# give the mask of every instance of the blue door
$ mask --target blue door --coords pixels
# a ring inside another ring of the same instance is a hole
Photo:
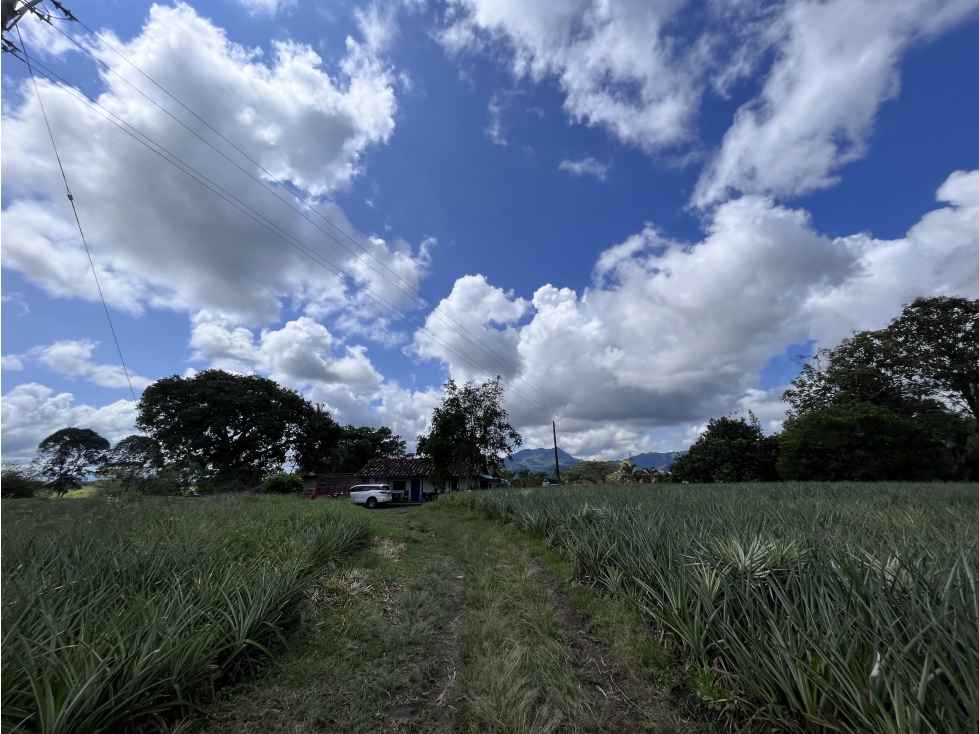
[[[411,479],[410,501],[415,502],[421,502],[421,489],[420,485],[421,483],[420,479]]]

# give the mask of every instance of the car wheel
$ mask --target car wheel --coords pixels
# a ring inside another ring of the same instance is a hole
[[[366,507],[369,509],[375,509],[377,506],[377,499],[374,497],[369,497],[366,501]]]

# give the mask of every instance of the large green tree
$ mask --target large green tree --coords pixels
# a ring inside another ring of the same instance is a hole
[[[911,416],[925,408],[922,395],[894,373],[891,346],[884,332],[861,332],[843,340],[834,348],[821,348],[814,357],[804,362],[800,373],[793,381],[791,387],[783,393],[783,399],[790,404],[789,416],[798,416],[835,405],[861,403],[868,403],[885,407],[900,415]]]
[[[182,487],[179,474],[172,466],[169,471],[165,470],[165,458],[160,443],[150,436],[131,435],[118,442],[106,456],[105,460],[96,473],[110,483],[105,488],[127,492],[138,492],[148,494],[171,494],[179,492]]]
[[[778,455],[778,442],[775,436],[766,436],[759,422],[753,413],[749,412],[749,419],[728,417],[711,418],[706,429],[685,455],[678,457],[670,467],[673,481],[702,483],[721,482],[769,481],[777,480],[778,476],[775,466]]]
[[[396,435],[389,427],[383,426],[377,429],[368,426],[356,427],[351,424],[342,428],[338,444],[338,453],[340,458],[338,471],[357,473],[370,461],[376,458],[397,458],[404,457],[406,453],[406,443],[400,435]]]
[[[902,461],[902,474],[910,476],[967,478],[979,472],[979,440],[976,436],[976,395],[979,388],[979,301],[948,297],[921,298],[904,307],[902,314],[883,330],[858,332],[832,349],[822,349],[802,366],[802,371],[782,397],[791,405],[783,437],[790,446],[802,430],[811,437],[830,428],[838,445],[847,444],[857,457],[882,448],[857,448],[871,439],[863,427],[876,421],[879,430],[888,430],[892,441],[907,441],[916,436],[923,442],[918,448],[904,443],[907,454],[921,462],[920,469],[912,469]],[[805,478],[803,467],[811,467],[814,479],[825,475],[811,461],[801,462],[792,457],[794,478]],[[915,425],[916,431],[908,432],[906,422],[892,420],[884,413],[853,407],[873,405]],[[872,479],[871,463],[856,473]],[[846,429],[855,432],[851,439],[843,440]],[[825,410],[826,416],[808,418]],[[794,419],[808,419],[796,426]],[[834,410],[848,406],[853,410]]]
[[[497,473],[505,466],[504,461],[512,458],[514,449],[522,444],[522,436],[508,423],[508,415],[504,407],[504,391],[499,377],[479,386],[471,380],[460,388],[451,378],[444,385],[444,395],[434,411],[429,433],[418,437],[417,452],[419,456],[428,460],[432,466],[431,480],[435,486],[444,488],[452,476],[464,477],[467,489],[472,483],[473,477],[480,472]]]
[[[317,404],[305,411],[294,445],[293,460],[302,474],[317,474],[342,471],[344,453],[338,449],[344,430],[331,416],[322,405]]]
[[[85,428],[69,427],[60,430],[43,439],[38,446],[36,458],[32,462],[32,475],[48,480],[52,489],[60,498],[83,478],[92,475],[104,462],[110,447],[110,442],[91,429]]]
[[[606,483],[608,476],[621,468],[617,462],[609,461],[603,461],[589,460],[580,462],[566,470],[562,474],[562,480],[571,483],[579,483],[602,484]]]
[[[979,300],[943,296],[917,299],[903,309],[902,314],[882,332],[890,354],[890,371],[908,384],[908,389],[925,396],[946,401],[979,421]]]
[[[238,375],[211,368],[187,378],[175,376],[159,380],[146,388],[139,402],[136,425],[160,443],[167,461],[194,472],[196,482],[216,488],[249,486],[260,482],[262,478],[280,470],[300,442],[303,430],[315,413],[315,408],[299,394],[259,375]]]
[[[780,452],[777,465],[780,477],[787,480],[852,481],[926,480],[950,475],[951,471],[945,448],[919,421],[898,414],[884,406],[863,402],[836,404],[788,419],[779,438]]]

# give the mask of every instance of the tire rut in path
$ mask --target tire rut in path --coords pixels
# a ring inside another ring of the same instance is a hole
[[[464,613],[462,593],[462,573],[455,573],[450,583],[447,606],[449,619],[444,630],[442,640],[442,655],[445,664],[430,696],[436,711],[434,732],[447,734],[453,731],[453,722],[456,710],[457,690],[457,681],[460,662],[460,649],[458,631],[463,619]]]
[[[555,613],[568,631],[572,650],[578,663],[588,673],[589,681],[605,699],[608,705],[608,716],[602,731],[618,734],[638,734],[648,731],[638,723],[639,713],[636,706],[627,697],[616,682],[614,676],[615,672],[608,660],[608,654],[601,645],[587,634],[587,620],[575,610],[567,596],[557,588],[549,571],[535,562],[541,580],[550,590],[554,599]]]
[[[464,617],[462,585],[464,572],[458,567],[456,559],[447,554],[437,553],[438,560],[432,559],[430,566],[445,579],[446,586],[444,624],[439,642],[440,669],[425,693],[410,703],[392,702],[386,713],[384,722],[378,730],[379,734],[414,734],[418,732],[434,732],[438,734],[449,734],[454,731],[453,726],[456,711],[457,693],[457,678],[460,661],[458,630]],[[430,529],[421,524],[410,524],[406,530],[426,535]],[[429,720],[426,715],[421,724],[418,719],[425,709],[435,712]],[[415,508],[392,508],[392,513],[402,509],[398,514],[406,514]]]

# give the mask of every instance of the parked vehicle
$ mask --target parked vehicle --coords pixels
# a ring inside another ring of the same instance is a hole
[[[370,509],[375,509],[379,504],[390,503],[394,498],[394,494],[390,488],[386,485],[380,484],[367,484],[365,485],[356,485],[350,488],[350,499],[352,503],[363,505]]]

